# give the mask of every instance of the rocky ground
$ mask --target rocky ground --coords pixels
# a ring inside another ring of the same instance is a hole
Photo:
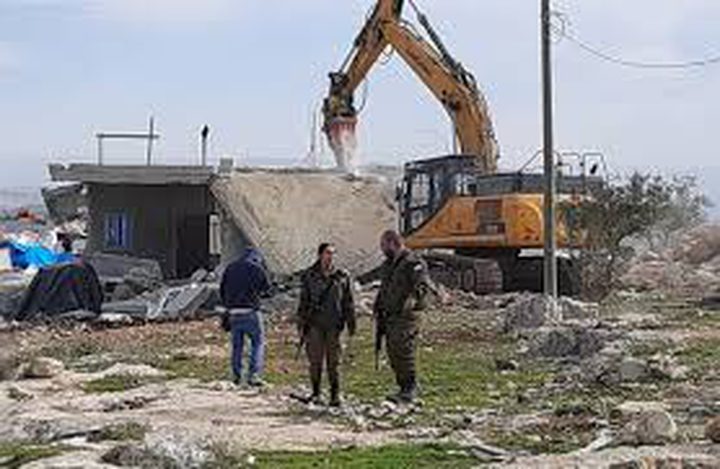
[[[267,389],[257,391],[236,387],[228,380],[227,337],[212,320],[102,329],[79,326],[33,328],[0,332],[0,467],[479,467],[698,467],[720,467],[720,312],[686,298],[669,298],[654,294],[619,294],[597,306],[564,300],[553,310],[541,298],[519,294],[484,298],[451,292],[448,303],[436,305],[425,314],[419,353],[423,402],[410,406],[396,406],[382,400],[392,388],[392,377],[386,363],[375,373],[370,318],[363,315],[358,336],[346,345],[343,363],[345,405],[341,410],[303,404],[290,396],[305,392],[305,361],[296,359],[296,337],[288,316],[294,304],[292,294],[274,300],[268,323]],[[374,292],[360,294],[360,309],[365,312]]]

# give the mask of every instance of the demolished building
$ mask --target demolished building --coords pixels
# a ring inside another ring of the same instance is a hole
[[[91,254],[98,252],[153,259],[159,262],[167,278],[182,278],[191,275],[195,270],[211,266],[212,260],[208,242],[210,217],[213,213],[213,201],[209,191],[209,185],[214,173],[211,168],[192,166],[114,166],[83,164],[73,164],[68,166],[51,165],[49,169],[52,180],[56,182],[74,182],[83,184],[87,189],[88,217],[88,236],[86,252]]]
[[[159,263],[166,278],[186,278],[199,269],[211,270],[230,261],[246,246],[256,246],[265,253],[270,270],[277,275],[291,275],[309,266],[314,260],[316,246],[321,242],[332,242],[338,247],[338,264],[357,275],[378,265],[381,260],[377,240],[380,232],[397,225],[393,198],[394,182],[392,171],[360,177],[352,177],[333,171],[293,169],[226,168],[217,173],[214,168],[197,166],[123,166],[73,164],[49,166],[52,181],[83,184],[88,206],[88,236],[86,254],[90,256],[100,253],[150,259]]]
[[[280,275],[291,275],[311,265],[315,259],[317,246],[322,242],[332,242],[337,248],[337,261],[340,266],[357,275],[375,267],[382,261],[377,239],[381,232],[396,226],[396,213],[391,189],[393,185],[391,178],[374,175],[363,177],[352,177],[329,171],[291,170],[236,170],[227,177],[216,179],[211,188],[221,214],[223,230],[223,255],[225,260],[235,255],[244,245],[251,244],[260,247],[266,256],[270,270]]]

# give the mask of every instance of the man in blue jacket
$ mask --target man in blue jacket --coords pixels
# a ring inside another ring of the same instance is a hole
[[[264,385],[261,379],[264,357],[264,333],[263,322],[260,309],[260,298],[268,293],[270,289],[270,284],[263,257],[259,250],[252,248],[247,248],[241,257],[227,266],[222,279],[220,292],[222,301],[229,314],[230,329],[232,337],[231,358],[232,369],[235,383],[240,384],[243,373],[242,360],[245,336],[249,337],[251,344],[249,363],[248,385],[258,387]]]

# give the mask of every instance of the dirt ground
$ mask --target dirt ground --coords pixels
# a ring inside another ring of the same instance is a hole
[[[65,366],[44,378],[0,380],[0,468],[5,460],[10,467],[113,467],[102,462],[103,455],[121,445],[132,444],[172,458],[176,467],[311,467],[319,461],[366,461],[353,467],[471,467],[487,463],[497,467],[603,467],[654,457],[656,462],[679,461],[699,467],[720,467],[720,446],[704,437],[705,424],[720,414],[720,314],[701,308],[689,300],[650,296],[617,297],[600,307],[599,315],[581,326],[607,337],[603,350],[590,356],[541,357],[532,351],[535,331],[504,331],[504,320],[519,297],[478,298],[460,294],[449,305],[433,307],[424,317],[419,355],[423,405],[396,407],[382,401],[393,388],[392,375],[385,362],[378,373],[373,367],[372,324],[368,317],[361,318],[359,335],[346,345],[342,367],[345,407],[339,410],[304,405],[289,396],[305,391],[305,359],[296,360],[296,338],[287,314],[276,313],[268,318],[267,389],[259,391],[236,387],[228,380],[227,337],[213,320],[158,324],[96,331],[81,327],[39,327],[0,334],[4,367],[13,369],[38,357],[52,357]],[[624,441],[622,437],[635,409],[664,409],[678,428],[672,440],[652,444]],[[643,364],[645,372],[615,381],[592,370],[613,366],[612,350]],[[107,428],[137,425],[142,434],[97,440]],[[434,460],[417,461],[430,444]],[[6,461],[27,461],[24,466]],[[361,451],[376,448],[370,456]]]

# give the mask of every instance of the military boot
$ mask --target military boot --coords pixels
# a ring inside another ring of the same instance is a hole
[[[339,383],[332,383],[330,390],[330,397],[329,406],[334,407],[341,407],[341,402],[339,388]]]
[[[406,403],[412,403],[416,400],[417,396],[417,385],[415,379],[413,378],[404,383],[400,391],[397,396],[399,402]]]
[[[312,391],[311,395],[307,399],[307,403],[320,404],[321,402],[321,386],[320,381],[312,380]]]

